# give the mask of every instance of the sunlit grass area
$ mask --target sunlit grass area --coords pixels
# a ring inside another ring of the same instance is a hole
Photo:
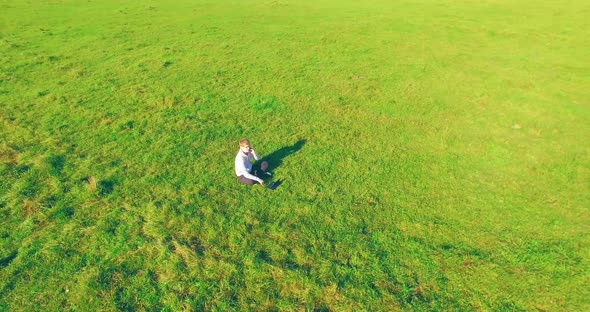
[[[121,310],[307,310],[330,311],[387,310],[580,311],[589,310],[590,208],[590,120],[589,5],[584,0],[558,4],[552,1],[270,1],[9,1],[0,2],[0,310],[18,311]],[[232,172],[239,139],[245,137],[271,166],[272,179],[284,181],[276,190],[238,184]]]

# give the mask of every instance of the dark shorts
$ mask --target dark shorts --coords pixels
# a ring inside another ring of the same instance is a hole
[[[263,176],[264,176],[263,172],[260,167],[263,161],[265,160],[259,160],[253,165],[252,170],[252,175],[264,179]],[[237,177],[238,181],[243,184],[250,185],[258,184],[257,180],[252,180],[247,178],[242,175],[242,176]]]
[[[249,179],[242,175],[238,177],[237,178],[237,179],[240,183],[248,185],[253,185],[258,183],[257,181]]]

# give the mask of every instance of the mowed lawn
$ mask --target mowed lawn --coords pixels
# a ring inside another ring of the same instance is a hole
[[[590,39],[590,4],[586,1],[474,1],[314,0],[168,1],[6,0],[0,2],[0,311],[197,311],[201,310],[432,311],[590,311]],[[239,185],[232,172],[241,137],[249,138],[255,150],[269,161],[274,179],[284,181],[276,190]]]

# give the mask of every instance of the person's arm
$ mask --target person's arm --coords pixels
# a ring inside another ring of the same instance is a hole
[[[258,161],[260,158],[258,154],[252,149],[250,149],[250,152],[254,158],[254,159]]]

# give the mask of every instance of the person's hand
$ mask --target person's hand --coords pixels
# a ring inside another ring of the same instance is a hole
[[[263,185],[263,182],[265,182],[261,179],[257,182],[261,185]]]

